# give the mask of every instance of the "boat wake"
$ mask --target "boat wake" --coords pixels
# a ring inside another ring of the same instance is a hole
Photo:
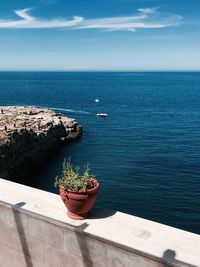
[[[62,111],[74,114],[87,115],[92,114],[90,112],[79,110],[68,109],[55,107],[48,107],[51,109],[55,110]]]

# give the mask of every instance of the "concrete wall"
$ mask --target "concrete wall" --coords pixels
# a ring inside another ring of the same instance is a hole
[[[126,266],[135,267],[187,266],[200,266],[200,236],[187,232],[126,214],[114,211],[96,210],[92,213],[90,219],[82,221],[74,221],[66,217],[66,210],[58,195],[35,189],[4,180],[0,179],[0,267],[66,267],[70,266],[75,267],[116,267]]]

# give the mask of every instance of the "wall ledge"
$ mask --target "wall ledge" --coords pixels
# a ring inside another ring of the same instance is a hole
[[[94,209],[89,219],[81,221],[75,221],[66,217],[66,209],[61,200],[59,195],[36,189],[2,179],[0,179],[0,207],[4,207],[13,209],[19,212],[40,220],[59,226],[71,231],[77,232],[92,238],[111,245],[156,261],[169,266],[200,266],[200,235],[192,233],[137,217],[116,211],[108,210]],[[167,266],[165,265],[158,265],[161,266]]]

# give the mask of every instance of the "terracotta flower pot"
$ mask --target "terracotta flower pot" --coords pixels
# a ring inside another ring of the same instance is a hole
[[[65,190],[64,187],[60,186],[59,189],[61,198],[67,208],[67,215],[71,218],[77,220],[81,220],[87,218],[89,212],[92,208],[96,200],[97,195],[99,188],[99,184],[96,179],[92,179],[92,182],[93,188],[83,191],[77,191]]]

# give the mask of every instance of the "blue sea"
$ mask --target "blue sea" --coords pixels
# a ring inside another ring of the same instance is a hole
[[[191,231],[200,234],[200,73],[190,72],[91,72],[0,72],[0,105],[34,105],[40,107],[48,107],[63,113],[67,116],[74,118],[82,125],[84,130],[82,138],[63,147],[53,155],[49,161],[38,169],[34,175],[27,178],[26,184],[38,188],[57,193],[57,189],[54,188],[54,178],[61,173],[63,159],[71,156],[73,163],[82,167],[89,163],[92,172],[99,179],[101,186],[100,193],[96,205],[97,207],[113,209]],[[95,113],[108,113],[108,118],[97,118]],[[100,99],[100,103],[95,103],[96,98]]]

